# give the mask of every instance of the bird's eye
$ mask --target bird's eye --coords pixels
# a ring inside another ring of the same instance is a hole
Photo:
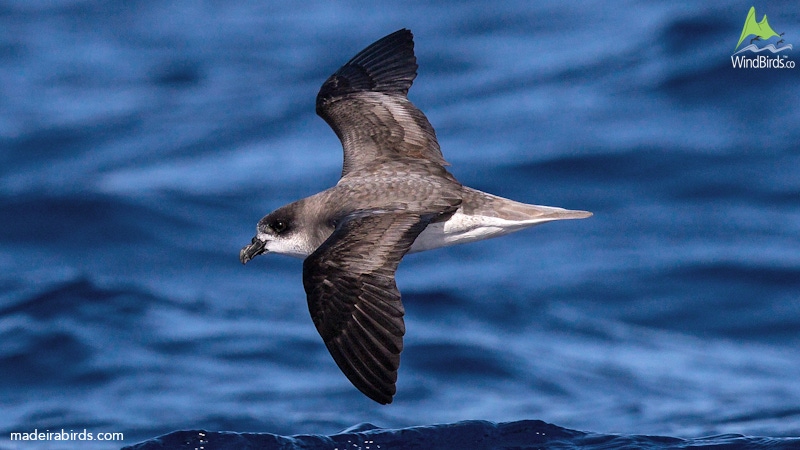
[[[286,221],[282,220],[276,220],[270,224],[270,226],[276,233],[280,233],[286,230],[287,226],[287,225]]]

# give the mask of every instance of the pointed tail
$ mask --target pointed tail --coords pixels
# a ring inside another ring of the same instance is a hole
[[[593,215],[590,211],[570,210],[558,207],[527,204],[507,199],[470,188],[464,186],[463,191],[464,202],[462,204],[465,214],[474,214],[487,217],[496,217],[500,219],[520,222],[541,223],[550,221],[587,218]]]

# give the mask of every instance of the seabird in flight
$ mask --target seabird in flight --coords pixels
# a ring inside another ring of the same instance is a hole
[[[520,203],[463,186],[447,170],[434,130],[424,114],[406,98],[417,71],[412,32],[403,28],[375,42],[355,56],[325,81],[316,97],[316,111],[331,127],[342,142],[344,157],[341,179],[331,188],[282,207],[260,219],[254,239],[239,252],[242,264],[261,254],[269,252],[304,258],[303,279],[310,315],[335,362],[356,388],[373,400],[384,405],[392,402],[405,332],[404,310],[395,280],[396,268],[405,254],[496,237],[549,221],[590,217],[589,212]]]

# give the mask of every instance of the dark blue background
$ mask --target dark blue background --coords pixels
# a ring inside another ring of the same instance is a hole
[[[728,432],[774,436],[800,436],[800,107],[800,70],[734,70],[729,60],[751,3],[584,3],[572,6],[559,2],[422,2],[374,6],[372,2],[307,2],[303,6],[261,1],[18,1],[0,1],[0,436],[37,429],[123,431],[127,445],[178,428],[330,434],[364,420],[389,428],[478,419],[495,421],[540,419],[566,427],[602,432],[696,436]],[[395,403],[380,407],[356,391],[333,363],[307,314],[299,260],[269,255],[242,268],[237,251],[251,239],[257,219],[276,207],[328,187],[338,180],[342,155],[337,137],[314,113],[314,97],[323,80],[367,44],[403,26],[414,31],[420,69],[409,97],[432,121],[453,174],[467,185],[520,201],[594,211],[592,219],[550,224],[503,238],[406,257],[397,276],[406,307],[408,330]],[[789,44],[800,45],[800,17],[793,1],[754,5]]]

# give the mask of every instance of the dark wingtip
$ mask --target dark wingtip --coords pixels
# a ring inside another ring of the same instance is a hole
[[[356,386],[359,390],[369,398],[374,401],[382,405],[387,405],[392,403],[393,399],[394,393],[388,394],[390,393],[382,392],[372,391]],[[392,386],[393,390],[394,392],[394,386]]]
[[[413,35],[410,30],[403,28],[378,40],[360,52],[325,81],[318,94],[317,101],[318,108],[325,100],[355,92],[367,91],[397,93],[406,95],[416,76],[417,65],[414,50]]]

